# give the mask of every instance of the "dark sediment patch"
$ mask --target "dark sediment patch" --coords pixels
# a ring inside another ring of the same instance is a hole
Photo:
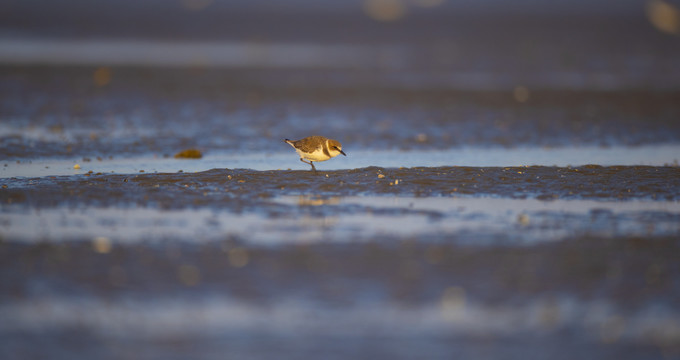
[[[588,166],[568,168],[533,166],[529,167],[481,168],[469,167],[405,168],[379,168],[373,167],[350,170],[320,172],[316,174],[310,171],[259,171],[236,169],[218,169],[197,173],[153,173],[133,175],[88,174],[84,175],[32,178],[12,178],[0,179],[0,203],[7,205],[22,205],[31,207],[134,206],[154,207],[171,209],[201,207],[237,210],[269,203],[271,198],[284,195],[341,196],[368,195],[442,197],[468,196],[481,197],[532,198],[543,200],[566,199],[622,200],[643,199],[677,201],[680,197],[680,167],[621,166],[615,167]]]

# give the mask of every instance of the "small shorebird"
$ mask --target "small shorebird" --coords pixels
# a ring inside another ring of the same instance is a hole
[[[308,164],[312,166],[312,170],[316,171],[313,161],[326,161],[340,154],[347,156],[342,150],[342,145],[338,141],[320,136],[311,136],[299,140],[293,141],[286,139],[284,141],[292,146],[296,151],[300,157],[300,161]],[[305,161],[306,159],[310,161]]]

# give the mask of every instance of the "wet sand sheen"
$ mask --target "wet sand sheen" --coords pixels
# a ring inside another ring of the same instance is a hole
[[[421,349],[450,348],[452,340],[462,352],[488,349],[490,338],[495,346],[505,350],[532,337],[575,347],[577,352],[592,355],[655,357],[676,352],[680,315],[673,304],[678,296],[672,285],[678,265],[669,249],[678,247],[677,237],[602,239],[582,236],[568,241],[525,247],[473,247],[450,244],[431,244],[410,240],[386,243],[290,245],[274,248],[245,245],[233,239],[201,244],[166,242],[159,246],[144,244],[115,244],[108,249],[77,241],[36,244],[0,243],[0,268],[12,281],[0,282],[1,293],[13,295],[0,305],[3,338],[27,353],[44,354],[43,347],[26,348],[31,343],[45,343],[44,335],[69,334],[83,340],[78,348],[98,355],[105,343],[128,344],[135,350],[159,351],[158,343],[173,343],[179,339],[193,344],[202,343],[219,352],[231,352],[235,343],[250,351],[270,341],[300,348],[304,343],[314,347],[326,340],[363,344],[362,348],[374,351],[403,342]],[[532,354],[552,355],[554,350],[532,346]],[[52,356],[65,357],[61,349],[50,349]],[[116,353],[129,355],[124,345]]]
[[[378,150],[353,150],[348,158],[338,158],[318,164],[320,170],[343,170],[367,167],[435,167],[448,166],[477,167],[557,166],[563,167],[568,166],[574,167],[592,164],[603,166],[656,166],[677,165],[680,158],[680,145],[667,144],[630,147],[618,146],[604,148],[589,146],[580,147],[536,148],[531,147],[511,148],[502,148],[498,147],[400,151]],[[84,158],[69,159],[52,159],[46,158],[27,161],[6,162],[0,169],[0,177],[34,177],[84,174],[89,172],[100,173],[134,174],[141,171],[150,172],[198,172],[222,168],[259,170],[259,171],[283,169],[306,169],[298,163],[296,155],[283,147],[280,151],[265,153],[252,152],[239,153],[208,154],[199,161],[178,160],[173,158],[146,157],[99,159]],[[73,168],[78,163],[78,169]]]
[[[345,242],[417,238],[421,241],[482,245],[519,245],[562,240],[580,235],[605,237],[634,236],[672,236],[680,233],[680,167],[617,167],[585,166],[572,168],[546,167],[508,167],[372,168],[314,173],[307,171],[212,170],[196,173],[119,175],[94,174],[54,177],[1,179],[3,224],[0,235],[10,241],[88,241],[99,237],[130,244],[167,239],[194,242],[209,242],[231,237],[255,244],[279,245],[288,243]]]
[[[4,224],[0,229],[0,236],[8,240],[32,243],[49,242],[89,241],[102,237],[115,244],[161,243],[168,240],[205,243],[230,238],[241,239],[244,243],[268,246],[303,243],[392,241],[396,239],[417,238],[421,242],[466,244],[476,246],[503,245],[526,245],[544,242],[559,241],[581,235],[608,237],[627,236],[670,236],[680,234],[680,203],[676,201],[638,201],[552,200],[488,198],[432,198],[376,196],[323,198],[304,196],[283,196],[240,211],[213,209],[160,210],[151,208],[106,208],[90,207],[83,209],[44,208],[3,213]],[[280,207],[277,212],[266,212],[268,207]]]

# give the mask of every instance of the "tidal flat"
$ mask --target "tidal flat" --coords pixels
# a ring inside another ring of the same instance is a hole
[[[65,1],[12,2],[0,15],[0,343],[1,359],[417,359],[677,359],[680,355],[680,57],[677,34],[670,33],[666,21],[679,14],[668,0],[638,3],[568,2],[544,6],[534,1],[324,1],[308,7],[295,0],[279,7],[260,1],[103,2]],[[316,174],[283,141],[317,134],[340,140],[347,155],[316,164]],[[174,158],[183,151],[193,159]]]

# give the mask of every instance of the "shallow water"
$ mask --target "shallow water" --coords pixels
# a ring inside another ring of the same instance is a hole
[[[515,148],[487,147],[429,150],[396,151],[392,150],[353,150],[350,157],[343,157],[316,164],[318,170],[333,170],[363,168],[372,166],[385,168],[440,167],[444,166],[481,167],[555,166],[566,167],[575,167],[593,164],[604,166],[633,166],[637,165],[654,166],[677,166],[680,152],[680,145],[668,144],[658,144],[630,147],[619,146],[607,147],[584,146],[576,148],[572,147],[544,148]],[[97,159],[85,158],[57,159],[43,158],[25,161],[6,161],[0,169],[0,177],[33,177],[56,176],[98,173],[132,174],[141,172],[164,173],[181,171],[191,173],[220,168],[263,170],[298,169],[312,169],[309,165],[299,162],[296,154],[286,145],[270,153],[250,152],[245,153],[239,152],[205,155],[200,161],[192,160],[180,160],[168,157],[101,158]]]
[[[154,209],[118,209],[91,207],[82,210],[61,208],[33,210],[3,214],[2,237],[29,243],[93,240],[93,234],[113,242],[130,244],[190,239],[194,242],[210,242],[232,237],[240,239],[249,244],[271,246],[314,243],[359,243],[387,239],[413,238],[423,242],[450,243],[473,245],[528,245],[543,242],[552,242],[585,235],[607,237],[632,236],[676,236],[680,234],[680,203],[676,201],[628,201],[562,200],[543,201],[534,199],[382,197],[373,196],[320,198],[305,196],[287,196],[260,204],[261,207],[281,207],[274,215],[251,210],[236,212],[221,210],[195,209],[158,211]],[[323,210],[310,208],[320,206]]]

